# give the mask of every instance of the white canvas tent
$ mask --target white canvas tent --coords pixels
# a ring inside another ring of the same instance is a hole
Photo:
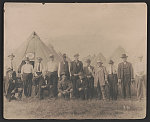
[[[36,33],[37,32],[33,32],[29,37],[26,42],[23,43],[19,48],[14,51],[15,58],[14,59],[17,66],[19,66],[24,58],[27,57],[29,57],[31,61],[36,61],[37,56],[38,57],[40,57],[44,60],[42,61],[44,65],[46,65],[49,59],[49,54],[53,54],[55,58],[54,60],[57,62],[59,62],[60,58],[60,56],[55,52],[51,50],[42,42],[40,38]]]

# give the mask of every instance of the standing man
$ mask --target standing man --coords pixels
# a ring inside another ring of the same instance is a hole
[[[127,57],[129,57],[125,55],[127,54],[122,54],[121,59],[122,57],[123,62],[121,63],[119,63],[118,68],[118,83],[121,83],[123,98],[125,99],[128,98],[126,97],[131,98],[131,82],[132,82],[134,81],[133,68],[131,63],[127,61]]]
[[[34,70],[33,72],[33,67],[30,63],[30,61],[28,57],[25,58],[25,63],[27,63],[23,65],[21,69],[21,73],[24,84],[24,94],[26,97],[30,97],[32,92],[32,81]]]
[[[37,64],[35,64],[34,71],[34,76],[35,76],[33,80],[33,84],[35,89],[34,88],[35,93],[35,97],[39,92],[39,84],[40,80],[43,80],[44,79],[42,75],[43,69],[42,58],[41,57],[37,57]]]
[[[15,68],[15,63],[13,59],[14,59],[15,55],[13,53],[9,55],[8,54],[8,59],[9,57],[8,62],[6,66],[6,79],[3,85],[4,85],[4,93],[6,96],[9,84],[9,77],[8,79],[9,76],[8,71],[9,73],[10,69],[13,71],[13,75],[16,75],[16,68],[15,70],[16,66]]]
[[[54,55],[50,54],[49,59],[50,57],[50,61],[47,63],[46,72],[46,80],[48,83],[49,89],[50,87],[50,93],[49,91],[50,94],[49,95],[53,95],[49,97],[57,97],[57,92],[58,92],[57,88],[58,80],[58,65],[54,60]],[[52,94],[51,93],[52,91]]]
[[[138,61],[135,65],[135,77],[137,89],[137,99],[140,100],[144,97],[145,97],[145,89],[146,87],[144,81],[145,69],[143,61],[142,62],[143,56],[139,56],[138,59]]]
[[[112,60],[109,61],[108,76],[108,81],[110,90],[109,91],[110,98],[113,100],[117,100],[117,90],[118,90],[117,86],[118,80],[117,76],[117,72],[114,66],[114,61]]]
[[[73,86],[73,97],[77,97],[77,90],[76,85],[77,87],[77,81],[79,78],[79,73],[82,72],[83,72],[83,64],[80,60],[79,62],[79,54],[75,54],[74,56],[75,60],[71,62],[70,70],[70,74]]]
[[[66,59],[66,54],[63,54],[63,61],[60,62],[58,68],[58,76],[60,81],[61,79],[61,74],[65,72],[66,77],[69,81],[70,78],[69,69],[68,61]]]
[[[94,85],[96,88],[97,92],[97,96],[99,100],[102,99],[102,100],[106,100],[105,87],[105,86],[108,82],[107,79],[107,75],[106,66],[105,68],[102,64],[104,63],[100,60],[98,60],[97,63],[97,67],[95,69],[95,78]]]
[[[83,68],[84,74],[87,80],[89,85],[87,86],[89,87],[88,90],[88,95],[90,96],[88,96],[91,100],[93,98],[94,88],[94,68],[95,67],[91,66],[91,60],[89,59],[87,59],[86,62],[87,65]]]

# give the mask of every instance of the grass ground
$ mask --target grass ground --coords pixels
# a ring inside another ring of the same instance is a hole
[[[13,100],[14,101],[9,102],[4,99],[4,118],[9,119],[106,119],[140,119],[145,118],[146,114],[146,106],[145,101],[143,101],[139,102],[133,99],[134,100],[123,100],[119,99],[118,101],[110,101],[94,100],[96,99],[85,101],[81,100],[77,100],[51,99],[38,100],[37,98],[25,98],[21,101],[17,101]]]

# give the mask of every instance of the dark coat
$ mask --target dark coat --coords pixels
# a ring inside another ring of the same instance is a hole
[[[92,66],[90,66],[90,68],[92,72],[91,73],[86,65],[83,69],[84,74],[87,76],[94,76],[94,67]]]
[[[77,89],[81,88],[86,89],[84,88],[88,88],[88,82],[86,78],[84,78],[81,84],[81,80],[79,78],[77,81]]]
[[[77,64],[75,61],[71,62],[70,71],[70,72],[73,77],[74,74],[78,74],[79,72],[83,72],[83,63],[80,61],[77,62]]]
[[[130,80],[134,78],[134,77],[132,64],[128,62],[127,61],[125,65],[122,61],[122,63],[119,63],[118,68],[118,79],[121,79],[122,81],[125,80],[132,81]]]
[[[59,69],[60,67],[59,71],[60,75],[64,72],[65,72],[66,76],[69,77],[69,68],[68,61],[64,61],[66,62],[62,61],[62,63],[61,61],[59,65],[60,65]]]

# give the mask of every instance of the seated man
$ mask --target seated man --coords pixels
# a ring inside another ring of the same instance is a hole
[[[58,97],[63,98],[71,98],[73,90],[72,88],[72,84],[71,81],[67,80],[67,78],[64,72],[63,74],[62,72],[61,76],[62,80],[58,82]]]
[[[44,91],[46,91],[47,89],[49,95],[50,90],[50,86],[48,82],[46,81],[48,80],[43,78],[45,77],[41,77],[39,83],[39,89],[38,93],[39,91],[39,96],[40,100],[44,98]]]
[[[20,101],[22,97],[23,87],[23,80],[22,82],[21,77],[17,77],[15,85],[15,88],[12,92],[12,93],[15,97],[16,92],[18,95],[17,97]]]
[[[78,97],[82,99],[88,99],[88,82],[86,78],[84,77],[83,73],[79,73],[79,79],[77,81],[77,87],[78,93]]]

